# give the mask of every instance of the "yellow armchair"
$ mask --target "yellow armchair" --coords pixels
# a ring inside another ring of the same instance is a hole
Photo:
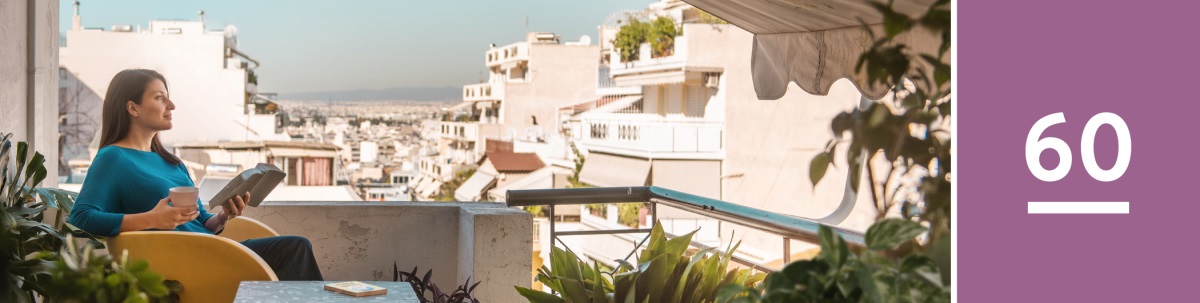
[[[154,231],[124,232],[115,237],[108,238],[106,244],[110,253],[118,257],[124,249],[128,251],[130,259],[147,259],[151,270],[162,275],[165,279],[181,281],[185,289],[179,294],[182,302],[233,302],[241,281],[279,281],[272,269],[255,253],[238,242],[243,240],[279,235],[273,229],[256,220],[238,217],[230,221],[220,236],[190,232]]]
[[[268,237],[279,236],[280,234],[270,227],[263,223],[257,220],[245,217],[238,217],[228,221],[223,232],[218,235],[237,242],[241,242],[250,239],[264,238]]]

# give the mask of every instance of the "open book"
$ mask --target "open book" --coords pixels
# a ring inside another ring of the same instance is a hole
[[[220,206],[225,205],[227,201],[235,196],[249,192],[251,201],[247,201],[247,205],[256,207],[266,198],[273,189],[283,181],[286,176],[284,172],[274,165],[263,163],[259,163],[256,167],[245,170],[232,179],[215,195],[207,202],[210,209]]]

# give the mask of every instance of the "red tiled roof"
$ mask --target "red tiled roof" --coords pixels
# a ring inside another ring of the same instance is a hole
[[[541,168],[546,165],[540,160],[536,154],[532,153],[493,152],[489,152],[485,155],[491,162],[495,169],[499,172],[530,172]]]

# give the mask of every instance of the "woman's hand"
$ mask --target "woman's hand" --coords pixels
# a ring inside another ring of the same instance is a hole
[[[250,194],[251,193],[247,192],[242,195],[238,195],[228,200],[224,206],[222,210],[222,215],[225,220],[233,219],[241,215],[247,204],[250,199]]]
[[[172,230],[179,226],[197,218],[199,214],[197,205],[185,207],[174,207],[168,204],[171,198],[167,197],[160,200],[158,204],[153,209],[146,213],[149,220],[149,228],[165,230]]]

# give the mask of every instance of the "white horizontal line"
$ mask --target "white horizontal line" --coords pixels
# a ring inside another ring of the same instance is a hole
[[[1129,214],[1129,202],[1028,202],[1028,214]]]

